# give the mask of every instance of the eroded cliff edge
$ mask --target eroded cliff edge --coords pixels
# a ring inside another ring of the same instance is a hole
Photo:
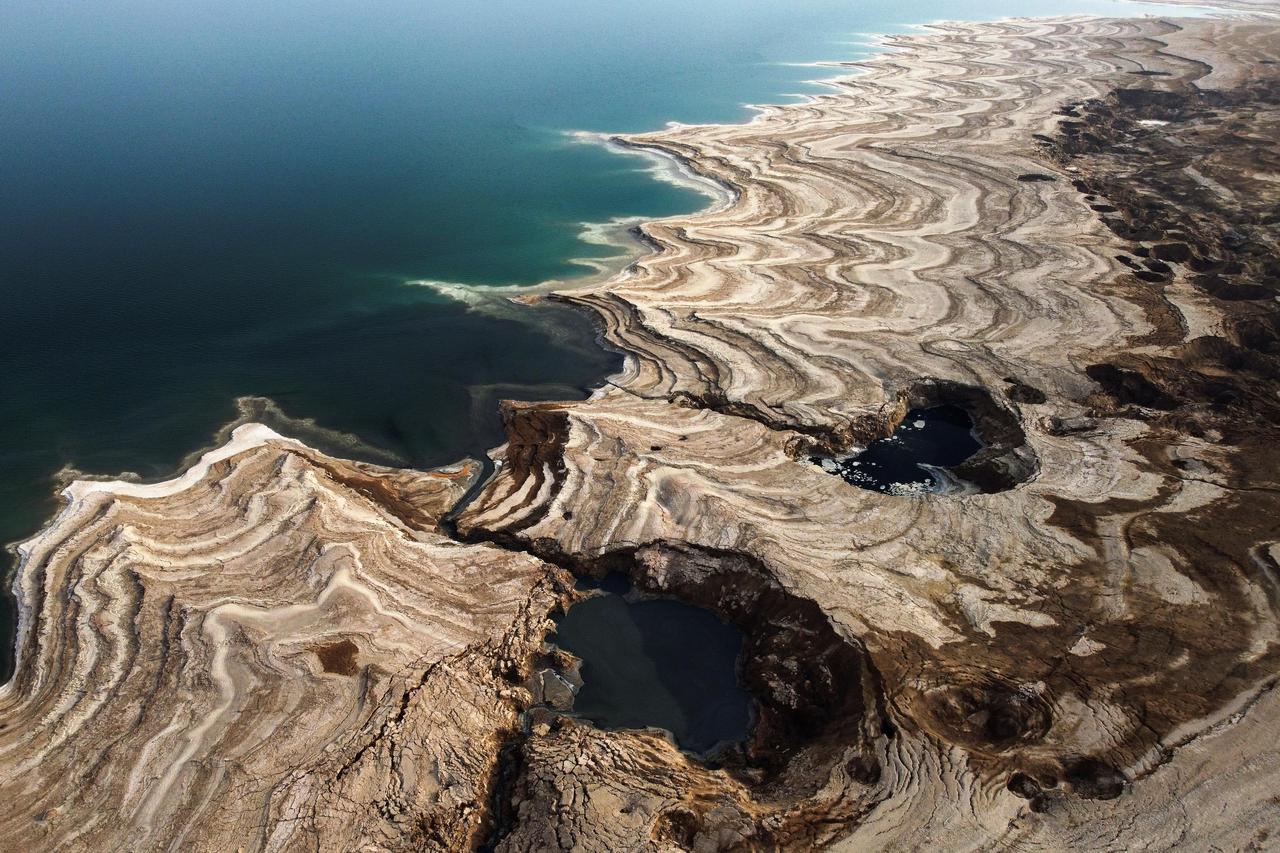
[[[48,848],[343,849],[658,849],[893,848],[1266,846],[1280,819],[1272,794],[1280,772],[1275,575],[1280,547],[1280,470],[1277,465],[1277,28],[1270,20],[1081,20],[948,26],[902,40],[829,97],[767,112],[748,125],[681,128],[626,141],[667,151],[736,191],[729,207],[647,227],[658,252],[600,288],[561,295],[605,317],[607,337],[628,353],[628,370],[585,403],[509,404],[499,473],[444,531],[437,522],[477,475],[474,467],[412,473],[338,461],[252,426],[171,485],[75,484],[63,515],[24,549],[19,673],[1,697],[2,835]],[[525,682],[551,613],[571,596],[568,571],[626,570],[641,588],[709,606],[746,632],[743,676],[761,711],[753,737],[733,760],[711,769],[654,732],[605,732],[568,718],[527,728]],[[964,472],[973,489],[953,495],[890,495],[859,489],[807,461],[885,435],[910,407],[947,402],[968,408],[988,446]]]

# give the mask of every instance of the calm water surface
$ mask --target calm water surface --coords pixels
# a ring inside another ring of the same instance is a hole
[[[582,659],[582,687],[574,701],[573,712],[606,728],[633,728],[656,727],[669,730],[682,748],[703,753],[722,743],[733,743],[745,739],[751,722],[751,697],[737,681],[737,663],[743,640],[742,633],[705,610],[673,600],[628,600],[629,583],[622,575],[610,575],[603,585],[603,593],[572,606],[558,622],[555,643]]]
[[[941,405],[924,409],[911,410],[890,436],[873,442],[857,455],[837,460],[815,459],[827,470],[860,487],[881,492],[909,494],[942,489],[947,486],[938,471],[959,465],[983,447],[975,434],[973,421],[965,409],[952,405]]]
[[[412,281],[431,280],[482,285],[530,284],[584,273],[575,260],[618,251],[582,240],[582,224],[691,211],[705,202],[696,192],[651,179],[642,161],[569,140],[565,130],[643,130],[668,122],[740,120],[744,105],[816,90],[803,81],[829,73],[797,62],[866,56],[863,36],[933,19],[1099,10],[1135,15],[1134,4],[1037,0],[1023,4],[825,0],[626,3],[603,0],[249,3],[242,0],[8,0],[0,6],[0,378],[0,542],[27,537],[55,510],[52,475],[65,466],[95,472],[165,476],[235,414],[233,399],[246,395],[270,396],[288,415],[352,434],[370,447],[356,454],[426,466],[481,452],[499,441],[495,397],[577,397],[614,367],[615,358],[592,345],[589,322],[560,310],[493,315],[472,310]],[[0,638],[10,633],[9,616],[0,612]]]

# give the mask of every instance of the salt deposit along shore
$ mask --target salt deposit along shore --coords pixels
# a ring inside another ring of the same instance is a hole
[[[170,484],[73,484],[65,511],[27,544],[15,588],[23,610],[17,674],[0,695],[0,840],[29,849],[360,850],[1077,849],[1261,849],[1280,844],[1277,574],[1280,570],[1280,186],[1280,4],[1251,2],[1232,17],[1026,20],[944,25],[900,38],[828,94],[733,125],[677,126],[622,142],[665,151],[734,194],[726,206],[643,226],[655,250],[618,278],[555,297],[596,312],[627,366],[585,402],[506,403],[496,474],[456,512],[481,473],[475,461],[425,473],[344,461],[250,425]],[[748,742],[711,763],[681,751],[660,730],[605,731],[540,705],[538,671],[562,665],[543,643],[551,615],[578,597],[572,574],[624,571],[637,588],[710,608],[743,632],[742,680],[757,705]],[[888,436],[908,411],[947,404],[967,411],[982,449],[947,472],[966,487],[943,494],[865,490],[813,462]]]

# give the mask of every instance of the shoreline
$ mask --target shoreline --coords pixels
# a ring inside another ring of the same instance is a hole
[[[150,483],[122,480],[79,479],[65,485],[57,493],[63,504],[57,515],[31,537],[10,545],[17,558],[8,593],[13,603],[16,616],[12,652],[15,663],[13,674],[0,688],[0,699],[7,697],[16,688],[25,640],[32,616],[38,607],[38,593],[27,586],[26,569],[34,555],[49,544],[48,540],[77,513],[86,499],[95,494],[104,494],[113,497],[156,498],[170,496],[190,488],[206,477],[213,465],[244,452],[255,449],[273,441],[302,446],[301,442],[281,435],[261,423],[246,423],[235,428],[224,443],[205,450],[196,461],[186,465],[172,477]]]
[[[670,130],[730,127],[754,124],[775,111],[815,104],[825,98],[838,97],[842,85],[858,79],[875,61],[896,51],[895,40],[908,40],[938,28],[1021,22],[1106,20],[1093,14],[1039,17],[1011,16],[977,20],[937,19],[923,23],[901,25],[906,33],[859,33],[870,40],[863,46],[875,49],[873,55],[859,60],[816,60],[792,65],[840,69],[847,72],[803,82],[808,85],[817,85],[835,89],[833,93],[799,93],[791,96],[801,100],[791,103],[746,103],[742,106],[754,114],[741,122],[682,123],[669,121],[665,129],[619,133],[599,131],[565,130],[562,135],[580,143],[599,145],[624,155],[644,157],[652,162],[654,179],[697,191],[709,198],[709,205],[684,214],[655,218],[638,215],[617,216],[606,222],[579,222],[583,234],[599,235],[599,241],[583,237],[586,242],[632,250],[605,258],[572,258],[568,261],[598,270],[565,281],[554,279],[530,285],[484,285],[429,279],[406,279],[405,285],[426,287],[445,297],[475,307],[496,298],[521,304],[524,297],[564,296],[559,302],[585,311],[598,322],[604,320],[595,312],[579,305],[570,298],[577,291],[607,286],[654,251],[657,244],[644,234],[642,226],[666,221],[714,215],[734,205],[739,187],[698,172],[694,161],[649,139]],[[147,486],[174,479],[229,440],[222,437],[239,426],[264,425],[244,420],[243,415],[222,425],[212,434],[210,442],[187,453],[170,474],[136,481]],[[1205,11],[1215,14],[1239,13],[1239,6],[1252,0],[1236,0],[1223,6],[1205,5],[1195,0],[1162,0],[1156,4],[1140,0],[1119,0],[1133,5],[1195,9],[1186,15],[1191,18]],[[120,479],[132,483],[130,471],[76,476],[81,471],[70,469],[71,478],[59,483],[54,493],[61,494],[74,483]],[[273,414],[311,429],[325,431],[345,441],[359,441],[355,437],[316,426],[313,418],[295,419],[280,411]],[[361,451],[387,455],[388,464],[395,462],[390,451],[365,444]],[[596,390],[605,390],[619,374],[603,378]],[[5,548],[16,548],[21,541],[6,543]],[[269,398],[247,397],[238,399],[261,399],[276,406]],[[1258,0],[1259,6],[1267,7],[1267,0]],[[1251,14],[1267,14],[1265,8]]]
[[[778,315],[769,312],[767,291],[743,282],[753,277],[746,269],[747,262],[779,262],[784,270],[829,263],[828,244],[822,243],[823,250],[796,248],[766,249],[761,238],[762,223],[786,222],[770,237],[794,243],[796,208],[829,201],[823,193],[786,198],[783,193],[758,190],[757,197],[715,216],[674,217],[653,224],[650,229],[663,244],[663,255],[640,262],[641,274],[591,291],[576,290],[558,294],[563,299],[597,309],[608,320],[611,337],[630,353],[628,372],[611,382],[614,386],[584,404],[562,407],[568,438],[559,450],[568,473],[539,480],[532,472],[523,476],[508,468],[504,482],[496,482],[464,514],[462,530],[518,541],[541,555],[568,554],[579,563],[602,559],[616,552],[673,540],[708,549],[740,549],[784,576],[787,589],[808,589],[807,596],[843,611],[841,593],[821,578],[809,578],[790,552],[813,553],[826,534],[816,529],[799,537],[777,522],[767,495],[784,488],[772,482],[759,496],[753,492],[763,484],[744,477],[730,487],[733,478],[699,474],[704,482],[674,472],[689,470],[706,471],[709,466],[728,463],[715,445],[704,441],[694,446],[695,434],[706,434],[699,422],[714,421],[717,434],[731,430],[754,435],[753,442],[770,445],[777,459],[794,453],[789,442],[804,441],[803,434],[815,429],[841,446],[885,434],[908,405],[920,405],[913,395],[930,393],[907,385],[893,397],[891,384],[882,394],[837,406],[838,397],[822,387],[823,397],[780,405],[770,404],[770,398],[796,399],[792,388],[768,385],[773,377],[807,377],[802,352],[781,361],[775,344],[781,332],[780,317],[788,316],[780,307]],[[784,151],[786,135],[815,127],[818,132],[836,134],[822,114],[826,106],[838,113],[847,93],[809,96],[804,103],[761,109],[754,118],[740,125],[679,126],[627,138],[666,147],[715,165],[721,174],[766,176],[775,183],[780,170],[802,176],[801,166],[815,166],[814,143],[806,139],[802,150],[808,157],[783,155],[767,161],[772,172],[752,158],[764,151]],[[1043,470],[1046,465],[1057,474],[1054,479],[1031,482],[1004,495],[985,497],[974,504],[986,511],[1015,506],[1067,487],[1067,494],[1091,502],[1096,494],[1115,494],[1119,485],[1116,475],[1106,475],[1090,486],[1062,481],[1062,472],[1086,459],[1086,477],[1104,474],[1092,467],[1107,458],[1137,481],[1118,490],[1129,500],[1160,500],[1152,473],[1140,473],[1145,462],[1127,448],[1142,439],[1145,428],[1116,422],[1110,434],[1086,441],[1076,460],[1063,469],[1064,431],[1046,435],[1046,423],[1023,415],[1021,424]],[[894,51],[857,64],[864,69],[862,74],[838,79],[833,85],[863,94],[889,76],[909,77],[913,71],[907,58],[920,53],[921,45],[958,43],[975,35],[1016,37],[1029,28],[1050,36],[1052,26],[1081,30],[1146,26],[1155,28],[1155,36],[1186,31],[1185,25],[1164,24],[1164,17],[1146,19],[1080,18],[1008,21],[1003,24],[947,24],[930,27],[928,36],[889,38]],[[961,638],[936,621],[938,634],[929,636],[929,610],[937,611],[936,602],[918,610],[906,620],[892,617],[883,610],[869,617],[864,611],[858,618],[841,622],[843,632],[869,644],[881,642],[867,622],[880,621],[901,632],[921,634],[938,654]],[[996,637],[996,623],[1022,623],[1035,628],[1059,627],[1059,619],[1028,607],[1026,603],[995,603],[986,591],[963,600],[968,619],[985,635]],[[1096,242],[1067,265],[1091,282],[1126,272],[1111,257],[1126,248],[1098,227],[1097,216],[1085,210],[1087,240]],[[1079,358],[1096,358],[1109,346],[1125,347],[1123,342],[1151,332],[1149,321],[1122,299],[1114,299],[1107,308],[1115,313],[1081,341],[1092,342],[1100,335],[1106,343],[1095,347],[1093,356],[1086,351]],[[1032,145],[1020,148],[999,166],[1010,182],[1020,170],[1038,181],[1045,170],[1059,183],[1070,179],[1055,166],[1045,166],[1043,154]],[[1068,378],[1069,368],[1050,366],[1048,375],[1027,376],[1012,366],[991,368],[993,379],[954,376],[995,393],[1002,375],[1010,382],[1054,385]],[[824,500],[844,505],[849,513],[865,521],[874,513],[890,513],[892,505],[864,495],[855,498],[823,488]],[[1122,778],[1126,768],[1142,779],[1151,773],[1151,756],[1165,750],[1160,742],[1135,745],[1118,765],[1114,778]],[[1124,73],[1148,75],[1151,62],[1181,57],[1141,54],[1112,64],[1112,70],[1104,79],[1121,86]],[[717,524],[731,531],[737,526],[764,528],[784,541],[758,546],[749,538],[736,540],[713,532]],[[663,479],[681,476],[681,490],[705,490],[707,497],[695,512],[685,500],[654,498],[670,488]],[[881,132],[867,136],[866,149],[846,144],[842,152],[874,152],[875,183],[890,183],[877,140],[886,138]],[[1073,637],[1072,654],[1084,662],[1094,655],[1107,656],[1106,647],[1083,635]],[[812,346],[822,321],[810,314],[796,316],[794,322],[809,327],[803,342]],[[941,341],[933,360],[973,352],[953,341]],[[864,579],[879,570],[852,551],[841,551],[841,558],[858,564]],[[1215,714],[1192,714],[1174,727],[1181,731],[1204,726]],[[1226,702],[1246,701],[1269,676],[1260,675]],[[620,484],[623,471],[645,471],[643,482],[627,487],[595,484]],[[1052,401],[1066,421],[1083,416],[1082,409]],[[684,431],[679,440],[692,439],[678,454],[665,451],[674,433]],[[921,130],[885,120],[891,138]],[[728,251],[707,252],[705,245],[730,245],[747,260],[736,262]],[[919,250],[889,236],[880,238],[904,255]],[[1234,26],[1218,19],[1191,25],[1193,31]],[[989,590],[1004,583],[990,574],[971,570]],[[803,515],[814,514],[834,524],[832,514],[806,502]],[[875,345],[883,362],[896,345],[888,339]],[[1022,582],[1052,589],[1045,580],[1024,572]],[[904,269],[900,266],[874,264],[881,274],[892,276]],[[832,275],[839,285],[857,287],[867,281]],[[753,373],[743,359],[776,363]],[[785,276],[786,285],[806,291],[819,289]],[[529,500],[529,489],[556,496],[550,501]],[[960,135],[952,126],[939,121],[937,135]],[[1077,396],[1078,383],[1060,385],[1058,393]],[[931,525],[945,521],[946,512],[930,508]],[[620,448],[616,465],[604,456],[606,446]],[[669,401],[698,414],[686,416],[660,401]],[[798,429],[801,437],[779,440],[774,435]],[[784,467],[754,456],[751,465]],[[911,364],[913,376],[934,372]],[[643,579],[647,570],[643,563],[631,570]],[[995,299],[989,289],[979,288],[980,298]],[[1195,57],[1183,73],[1196,74]],[[742,308],[760,312],[743,320]],[[1265,610],[1254,609],[1255,619],[1266,619]],[[699,523],[698,511],[716,520]],[[895,596],[921,597],[902,589]],[[1082,307],[1102,300],[1087,296]],[[1074,100],[1070,94],[1061,94],[1059,103]],[[1105,89],[1075,97],[1101,96]],[[696,264],[700,280],[687,272]],[[1046,124],[1059,121],[1045,111]],[[819,410],[826,415],[816,423],[812,419]],[[839,376],[832,371],[831,385],[839,384]],[[1209,495],[1187,500],[1213,501]],[[1215,71],[1223,56],[1214,54]],[[743,183],[742,194],[756,188]],[[1072,549],[1084,543],[1068,540]],[[901,608],[902,598],[895,598],[895,608]],[[885,366],[871,375],[885,375]],[[888,117],[889,98],[883,99]],[[875,117],[861,120],[874,125]],[[905,290],[893,293],[905,299]],[[929,504],[917,503],[917,512]],[[641,445],[653,444],[647,453]],[[974,229],[974,219],[964,224]],[[954,650],[943,656],[956,658]],[[885,154],[894,150],[886,143]],[[765,429],[750,427],[751,421]],[[647,361],[647,367],[632,366]]]
[[[611,246],[621,250],[617,254],[599,258],[585,257],[568,258],[568,262],[591,271],[564,279],[552,279],[530,285],[499,285],[471,284],[423,279],[405,281],[409,285],[426,287],[445,297],[475,308],[500,300],[522,304],[553,293],[603,285],[621,275],[654,248],[643,232],[643,226],[655,218],[642,215],[618,215],[605,222],[579,222],[578,239],[590,245]],[[690,213],[712,213],[732,203],[732,189],[690,171],[690,165],[675,154],[655,147],[631,144],[622,135],[584,131],[564,131],[563,136],[574,144],[596,145],[621,156],[639,157],[649,165],[644,170],[654,180],[694,191],[708,200],[708,204]]]
[[[708,206],[668,217],[620,214],[604,222],[579,222],[579,239],[590,244],[614,246],[623,250],[619,255],[602,258],[571,258],[567,261],[593,271],[563,279],[552,279],[528,285],[472,284],[431,279],[410,279],[405,284],[428,287],[441,295],[473,307],[497,299],[521,302],[523,297],[535,300],[549,294],[609,285],[610,280],[625,273],[653,249],[643,234],[645,224],[717,213],[734,202],[735,187],[698,172],[694,164],[678,152],[644,140],[671,130],[724,127],[753,124],[776,110],[811,105],[826,97],[838,96],[842,86],[866,71],[877,58],[895,51],[895,41],[928,34],[931,30],[956,26],[1060,20],[1083,21],[1107,17],[1091,13],[1045,16],[1008,16],[970,20],[939,18],[926,22],[896,25],[902,32],[856,33],[867,40],[856,44],[870,55],[853,60],[817,60],[782,64],[836,70],[834,75],[798,82],[832,91],[781,95],[795,100],[778,102],[744,102],[741,107],[750,114],[740,121],[695,123],[668,121],[663,128],[628,132],[564,130],[562,136],[578,144],[596,145],[626,156],[637,156],[650,160],[653,179],[697,192],[709,198]],[[1143,9],[1168,9],[1160,13],[1152,11],[1134,18],[1157,16],[1190,17],[1231,11],[1233,6],[1208,6],[1189,0],[1164,0],[1154,3],[1143,0],[1116,0]]]
[[[108,740],[109,715],[79,705],[113,701],[118,688],[93,690],[86,672],[173,686],[157,717],[203,720],[175,754],[171,731],[135,733],[132,777],[192,780],[145,798],[145,832],[181,838],[198,818],[228,843],[262,832],[258,812],[242,826],[241,787],[206,769],[258,761],[226,715],[232,704],[319,763],[289,776],[285,801],[269,790],[259,810],[288,839],[299,824],[333,844],[350,830],[324,817],[336,801],[390,839],[432,820],[444,847],[479,843],[487,811],[457,805],[515,796],[531,816],[491,841],[516,849],[601,840],[597,807],[618,819],[607,843],[632,847],[666,833],[768,846],[900,844],[1083,843],[1126,819],[1130,840],[1178,827],[1179,782],[1161,766],[1220,775],[1262,733],[1280,731],[1280,712],[1246,691],[1274,674],[1275,616],[1263,586],[1265,553],[1223,582],[1205,567],[1267,543],[1178,538],[1204,512],[1242,519],[1235,492],[1270,500],[1270,456],[1251,467],[1210,410],[1170,415],[1146,385],[1169,379],[1140,359],[1205,357],[1169,324],[1150,287],[1191,288],[1191,275],[1133,261],[1175,237],[1129,237],[1107,165],[1121,145],[1070,148],[1074,125],[1128,134],[1105,98],[1129,81],[1133,91],[1253,72],[1230,52],[1269,55],[1261,24],[1213,19],[1182,28],[1159,19],[1059,18],[931,26],[927,35],[900,36],[828,94],[762,111],[743,125],[682,125],[622,139],[668,152],[737,190],[725,207],[652,222],[645,231],[660,249],[636,259],[631,274],[553,296],[595,314],[627,363],[585,401],[506,404],[507,443],[492,451],[493,477],[420,496],[432,474],[345,463],[293,443],[266,452],[267,428],[246,425],[189,471],[160,484],[73,483],[68,496],[115,496],[100,516],[73,519],[74,499],[37,537],[79,543],[16,574],[68,573],[68,595],[38,600],[44,628],[65,641],[0,690],[0,699],[54,728],[0,736],[0,754],[30,748],[33,768],[85,746]],[[771,739],[749,745],[745,766],[712,773],[651,732],[605,732],[565,719],[530,728],[518,719],[549,611],[567,601],[567,577],[620,568],[643,590],[705,606],[766,644],[743,662]],[[983,431],[982,492],[946,500],[860,491],[798,458],[814,446],[846,447],[889,430],[908,409],[930,402],[963,405]],[[1242,838],[1263,817],[1280,752],[1258,753],[1260,780],[1222,782],[1248,818],[1211,830]],[[337,734],[320,745],[272,715],[292,689],[316,691]],[[57,675],[71,680],[28,709],[13,684]],[[158,662],[131,633],[186,625]],[[183,693],[163,668],[170,653],[197,678]],[[1204,682],[1227,661],[1238,683]],[[495,571],[516,591],[490,599]],[[510,774],[497,765],[513,744],[520,760]],[[235,451],[245,454],[214,478],[205,475]],[[452,783],[418,769],[418,752]],[[459,570],[454,560],[483,562],[479,575]],[[362,671],[368,688],[332,677]],[[437,706],[467,709],[441,722]],[[620,814],[614,790],[634,798]]]

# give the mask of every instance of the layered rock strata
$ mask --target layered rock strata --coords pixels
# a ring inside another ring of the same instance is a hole
[[[28,849],[133,850],[465,849],[485,834],[495,763],[521,707],[522,669],[544,635],[546,614],[560,602],[558,572],[530,556],[456,543],[440,535],[433,522],[479,473],[474,463],[434,472],[397,471],[331,459],[258,426],[246,426],[179,479],[151,486],[80,482],[67,489],[67,508],[41,536],[24,544],[18,591],[22,614],[17,675],[0,696],[0,784],[7,807],[0,816],[0,838]]]
[[[622,141],[668,153],[733,192],[727,207],[645,226],[655,252],[607,284],[558,296],[597,313],[628,366],[587,402],[507,405],[497,473],[458,516],[439,521],[479,474],[476,466],[420,473],[341,462],[252,426],[171,484],[74,483],[63,515],[23,549],[18,675],[0,696],[1,836],[48,849],[458,849],[541,850],[1242,848],[1274,844],[1280,759],[1276,602],[1280,552],[1280,455],[1277,437],[1276,100],[1280,38],[1271,19],[1187,21],[1082,19],[943,26],[905,38],[812,103],[767,109],[748,125],[679,127]],[[661,732],[606,732],[532,703],[522,684],[542,649],[547,616],[570,599],[565,571],[626,570],[641,589],[709,606],[746,633],[742,678],[758,700],[752,739],[714,763],[682,752]],[[975,489],[948,495],[893,495],[859,489],[807,461],[887,435],[909,409],[943,402],[965,406],[987,446],[963,472]]]
[[[586,403],[511,409],[508,454],[528,458],[523,421],[556,422],[556,449],[538,465],[511,464],[461,516],[460,531],[587,567],[632,554],[631,573],[643,585],[688,572],[687,558],[644,559],[652,550],[717,553],[796,599],[816,603],[836,633],[867,658],[861,677],[883,696],[856,731],[813,730],[791,743],[785,768],[730,768],[759,823],[746,845],[802,847],[821,840],[796,830],[787,818],[824,809],[844,825],[832,837],[849,848],[1098,843],[1171,843],[1170,826],[1191,844],[1264,837],[1280,818],[1259,780],[1275,769],[1271,747],[1246,756],[1269,771],[1216,782],[1245,817],[1233,826],[1178,813],[1166,767],[1182,746],[1255,701],[1269,704],[1277,669],[1276,556],[1280,551],[1276,388],[1274,102],[1280,39],[1268,21],[1086,21],[938,27],[931,35],[902,39],[837,92],[801,106],[768,109],[746,126],[681,127],[625,141],[668,152],[736,191],[728,208],[647,228],[660,251],[606,286],[561,295],[606,317],[606,335],[630,354],[627,373]],[[804,461],[811,449],[846,450],[888,433],[911,406],[963,403],[987,440],[983,494],[905,497],[860,490]],[[678,807],[689,846],[720,847],[722,795]],[[690,597],[751,628],[753,618],[692,585]],[[629,843],[660,848],[667,833],[659,813]],[[549,784],[537,743],[529,746],[528,790]],[[1157,819],[1131,819],[1138,797],[1164,802]],[[592,792],[577,775],[556,784]],[[512,849],[537,846],[517,831]],[[794,692],[816,687],[797,676]]]

